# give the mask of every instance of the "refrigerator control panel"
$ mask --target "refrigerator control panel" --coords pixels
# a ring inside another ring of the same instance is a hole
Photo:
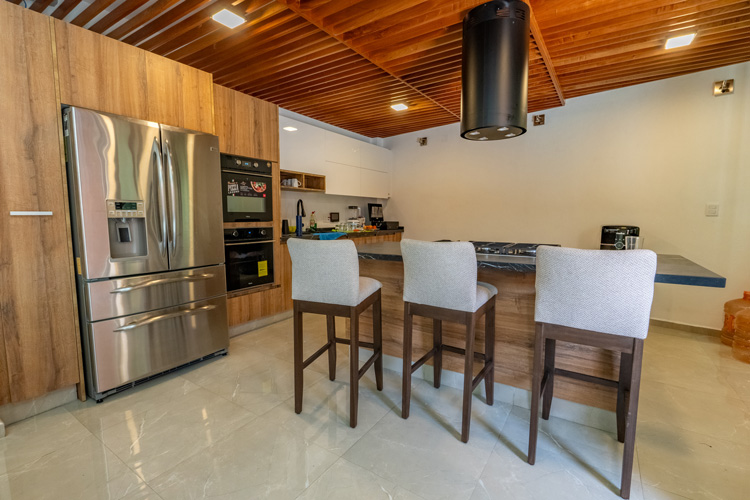
[[[144,202],[140,200],[131,201],[113,200],[107,200],[107,210],[108,218],[145,218]]]

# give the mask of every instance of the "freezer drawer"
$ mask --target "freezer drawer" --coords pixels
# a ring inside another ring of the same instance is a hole
[[[99,399],[107,392],[121,386],[168,370],[228,347],[228,333],[226,295],[215,298],[147,313],[87,324],[86,353],[89,359],[87,378],[90,396]]]
[[[92,322],[155,310],[213,297],[226,293],[226,279],[224,265],[170,272],[151,275],[84,283],[87,320]]]

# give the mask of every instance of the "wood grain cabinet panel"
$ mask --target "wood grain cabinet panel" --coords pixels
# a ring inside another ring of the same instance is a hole
[[[146,52],[146,67],[148,95],[148,119],[155,122],[214,134],[213,101],[213,83],[211,74],[190,67],[151,53]]]
[[[147,120],[149,116],[148,104],[146,51],[134,47],[88,30],[74,26],[58,20],[54,20],[59,75],[61,103]]]
[[[27,11],[7,2],[0,2],[0,68],[0,114],[7,125],[0,136],[0,291],[0,341],[0,367],[5,373],[0,376],[0,403],[27,400],[79,382],[79,336],[76,323],[74,279],[69,240],[69,226],[66,215],[66,185],[61,158],[60,116],[56,95],[51,24],[49,17]],[[10,216],[10,211],[52,211],[52,216]]]
[[[215,133],[220,137],[220,148],[222,152],[279,162],[279,151],[278,106],[219,85],[214,85],[214,101]]]

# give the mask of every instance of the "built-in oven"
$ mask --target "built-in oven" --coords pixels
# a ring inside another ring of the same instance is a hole
[[[264,284],[273,283],[274,279],[273,244],[273,227],[260,227],[256,228],[224,229],[225,249],[225,262],[227,287],[228,291],[242,290]]]
[[[223,214],[224,222],[267,222],[273,220],[272,209],[273,204],[272,175],[273,165],[271,161],[221,153],[221,171],[223,195]]]

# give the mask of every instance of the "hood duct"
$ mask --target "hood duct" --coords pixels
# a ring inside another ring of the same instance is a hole
[[[497,140],[515,137],[526,132],[527,121],[529,40],[530,22],[530,10],[527,4],[518,0],[495,0],[476,7],[467,14],[463,22],[462,82],[461,109],[461,137],[471,140]]]

